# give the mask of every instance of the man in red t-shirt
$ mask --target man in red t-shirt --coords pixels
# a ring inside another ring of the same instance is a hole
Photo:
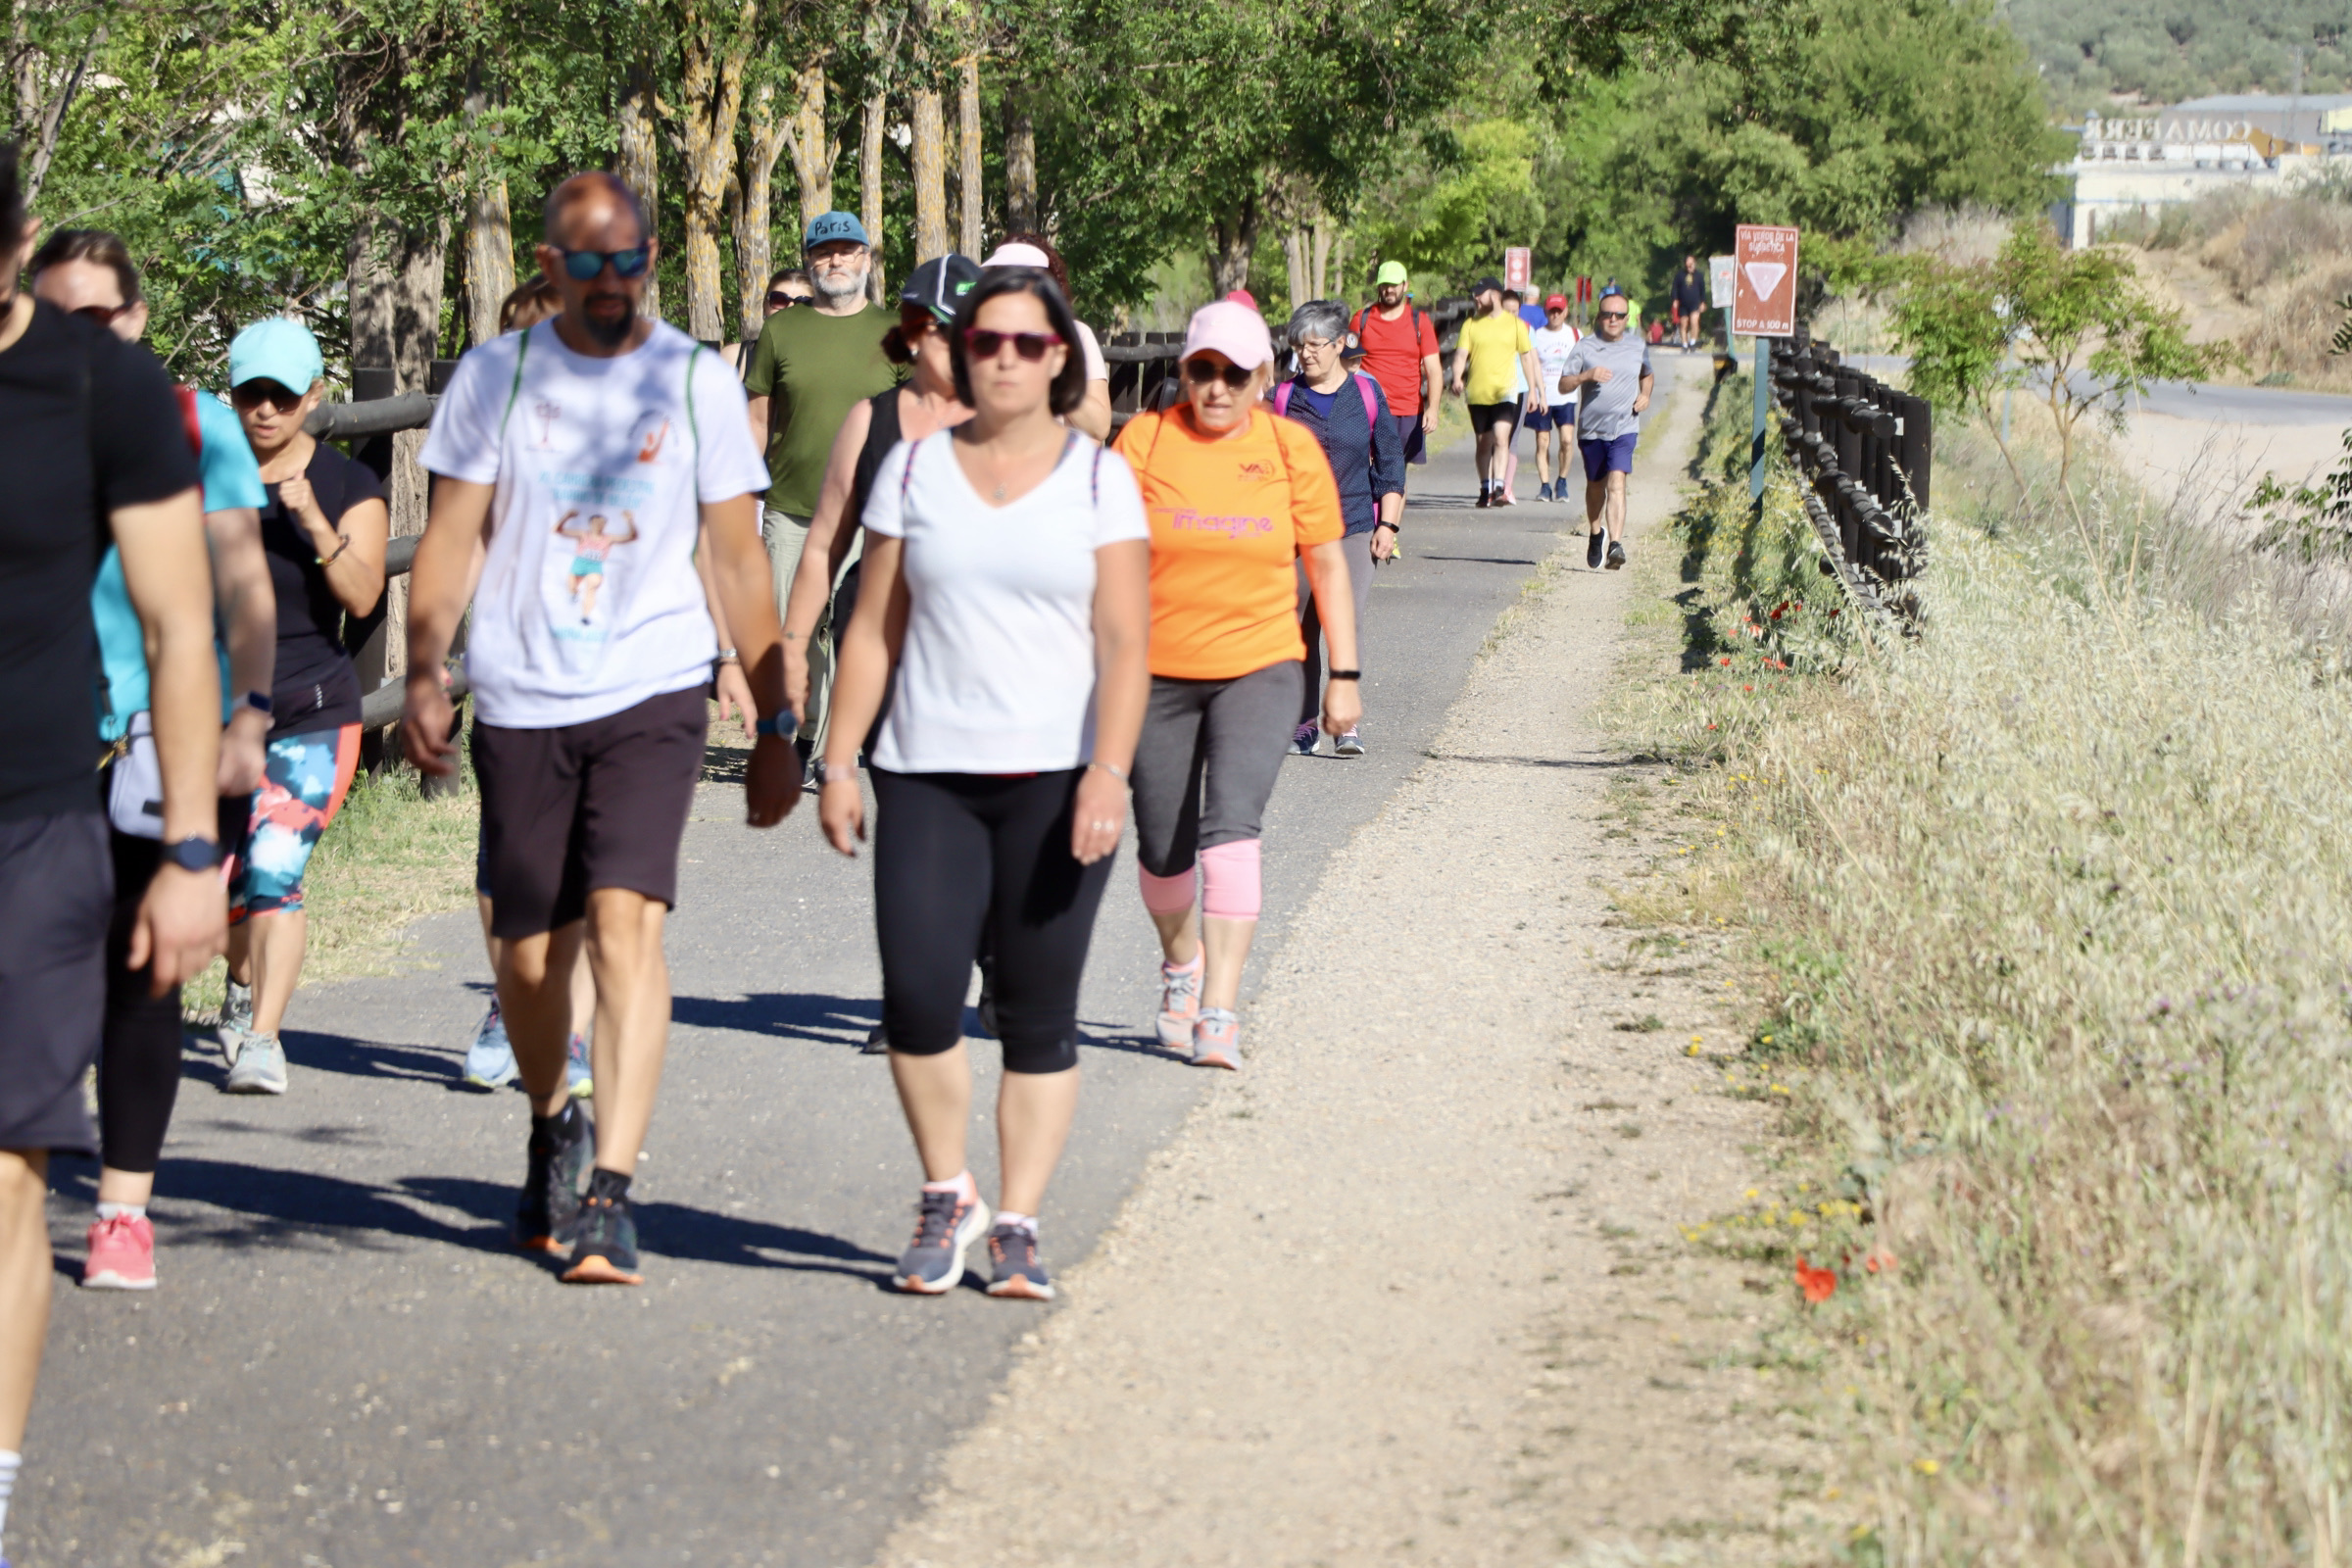
[[[1407,463],[1426,464],[1425,436],[1428,419],[1434,416],[1443,385],[1439,339],[1430,315],[1411,306],[1406,290],[1407,272],[1401,262],[1383,262],[1376,275],[1377,303],[1358,311],[1350,326],[1358,341],[1359,368],[1382,386],[1398,429]]]

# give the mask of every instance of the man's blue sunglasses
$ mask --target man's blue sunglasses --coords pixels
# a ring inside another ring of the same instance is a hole
[[[599,276],[609,261],[617,278],[633,279],[646,273],[650,261],[650,248],[641,246],[631,249],[609,252],[589,250],[568,250],[557,247],[563,256],[564,269],[573,279],[584,282],[592,280]]]

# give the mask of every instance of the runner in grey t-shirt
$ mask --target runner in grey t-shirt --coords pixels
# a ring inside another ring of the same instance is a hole
[[[1623,293],[1611,286],[1598,301],[1597,333],[1579,342],[1569,356],[1556,389],[1560,394],[1581,394],[1578,416],[1579,446],[1587,473],[1586,501],[1590,528],[1588,565],[1598,568],[1605,563],[1609,569],[1621,569],[1627,556],[1622,540],[1626,501],[1625,494],[1642,415],[1649,405],[1654,379],[1646,345],[1628,331],[1630,307]]]

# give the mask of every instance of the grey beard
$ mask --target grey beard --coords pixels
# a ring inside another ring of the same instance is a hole
[[[829,301],[839,301],[862,296],[866,291],[871,267],[859,269],[853,278],[841,279],[836,272],[819,272],[812,275],[812,285],[816,293]]]

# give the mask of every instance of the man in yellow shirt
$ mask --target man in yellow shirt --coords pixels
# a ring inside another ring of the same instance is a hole
[[[1542,375],[1526,323],[1502,306],[1503,285],[1490,276],[1475,285],[1476,314],[1460,326],[1451,378],[1452,390],[1467,402],[1476,439],[1476,462],[1480,482],[1479,508],[1508,504],[1503,487],[1506,459],[1519,417],[1519,388],[1541,386]]]

